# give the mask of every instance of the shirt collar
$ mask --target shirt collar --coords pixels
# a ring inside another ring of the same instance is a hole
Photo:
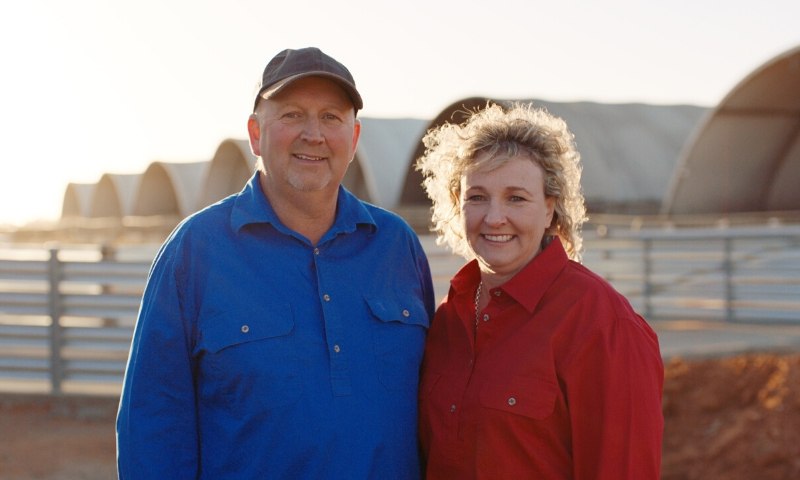
[[[249,224],[260,223],[269,223],[279,230],[287,234],[293,233],[286,227],[282,223],[264,194],[259,181],[260,172],[256,171],[251,177],[241,192],[237,194],[231,215],[231,225],[235,232]],[[329,232],[323,237],[323,241],[341,233],[351,233],[362,225],[368,226],[372,232],[377,231],[377,225],[372,215],[361,201],[340,185],[338,193],[336,218]]]
[[[545,293],[568,263],[568,257],[559,238],[555,237],[547,246],[510,280],[502,287],[512,298],[518,302],[528,311],[532,313]]]
[[[547,290],[568,263],[569,259],[558,237],[554,237],[551,242],[511,279],[498,288],[502,290],[527,310],[532,313]],[[480,280],[480,273],[477,260],[473,260],[460,269],[452,279],[451,284],[457,296],[468,295],[472,297]]]

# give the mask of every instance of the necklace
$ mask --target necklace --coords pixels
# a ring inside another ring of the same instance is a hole
[[[477,330],[479,322],[479,306],[483,285],[482,280],[481,280],[476,290],[474,303],[475,317],[475,329]]]

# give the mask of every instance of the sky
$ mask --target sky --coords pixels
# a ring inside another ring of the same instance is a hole
[[[669,0],[548,0],[408,0],[389,2],[378,0],[328,1],[230,0],[27,0],[0,5],[0,163],[0,225],[15,226],[58,219],[67,183],[96,183],[104,173],[143,173],[150,163],[210,160],[219,144],[227,138],[246,139],[246,122],[262,70],[270,58],[282,49],[317,46],[349,67],[365,102],[361,117],[429,119],[456,100],[472,96],[614,103],[686,104],[713,107],[754,69],[800,44],[800,0]]]

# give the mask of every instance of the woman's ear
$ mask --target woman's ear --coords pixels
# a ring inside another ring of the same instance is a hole
[[[545,198],[546,206],[546,215],[547,223],[548,227],[552,226],[553,221],[554,217],[554,212],[556,200],[554,197],[548,196]]]

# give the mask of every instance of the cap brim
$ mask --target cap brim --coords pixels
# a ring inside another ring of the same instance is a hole
[[[286,78],[261,90],[258,95],[256,101],[256,105],[259,98],[267,99],[271,98],[282,90],[288,85],[295,81],[305,77],[314,76],[323,77],[332,80],[341,86],[351,100],[356,111],[363,109],[363,102],[360,95],[354,86],[340,77],[329,72],[321,71],[313,71],[294,75]]]

